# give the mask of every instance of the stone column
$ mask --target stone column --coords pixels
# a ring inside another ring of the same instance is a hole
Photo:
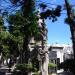
[[[48,75],[48,65],[49,61],[47,60],[49,60],[48,55],[48,50],[46,46],[45,49],[45,60],[43,66],[43,74],[41,75]]]

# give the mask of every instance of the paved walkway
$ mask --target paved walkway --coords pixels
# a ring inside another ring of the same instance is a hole
[[[56,73],[52,73],[51,75],[58,75]]]
[[[63,72],[56,75],[74,75],[70,72],[68,72],[65,71]]]

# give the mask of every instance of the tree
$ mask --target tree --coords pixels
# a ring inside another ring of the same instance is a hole
[[[23,1],[25,2],[21,1],[23,2],[21,10],[21,12],[19,11],[12,15],[9,15],[8,21],[10,25],[9,26],[9,31],[13,36],[13,37],[17,38],[16,40],[15,38],[16,42],[18,40],[17,44],[18,42],[18,44],[21,48],[20,47],[20,51],[22,54],[22,59],[21,63],[24,64],[24,63],[27,64],[29,63],[30,55],[30,50],[28,46],[29,43],[31,38],[32,37],[36,35],[38,30],[37,27],[37,19],[38,19],[35,12],[33,10],[34,7],[32,8],[33,5],[31,4],[35,1],[31,0],[31,1],[28,0],[27,2]],[[18,41],[19,37],[23,38],[21,40],[21,44],[19,43],[19,39]],[[13,49],[11,46],[10,47]],[[10,45],[12,45],[11,43]]]
[[[6,45],[6,41],[9,35],[9,33],[10,32],[6,31],[6,27],[4,25],[4,21],[2,17],[0,15],[0,54],[2,51],[2,55],[5,60],[6,57],[6,60],[9,55],[9,48],[7,44]]]
[[[67,11],[67,16],[68,16],[65,21],[65,22],[69,24],[71,33],[73,46],[74,58],[75,60],[75,39],[74,41],[75,37],[75,33],[74,35],[75,32],[74,27],[75,29],[74,23],[75,23],[73,14],[72,9],[69,2],[67,1],[69,0],[65,0],[66,7]]]
[[[36,32],[37,34],[37,18],[34,12],[34,16],[32,13],[28,18],[24,18],[21,13],[17,12],[16,15],[10,15],[8,21],[10,24],[9,28],[9,32],[15,36],[16,37],[20,37],[21,35],[22,39],[23,40],[21,40],[23,44],[23,51],[22,49],[23,53],[22,51],[23,54],[27,46],[25,48],[25,44],[24,43],[27,43],[28,46],[30,40],[33,35],[34,37]],[[32,20],[33,18],[33,22]],[[30,34],[30,35],[29,36],[29,34]],[[27,39],[27,40],[26,41],[26,39]],[[25,42],[24,41],[25,39]],[[24,61],[24,60],[23,59],[23,61]],[[26,61],[27,61],[27,60],[26,59]]]
[[[59,5],[58,5],[54,8],[50,9],[46,8],[48,7],[47,4],[43,3],[41,3],[40,6],[41,9],[42,7],[43,12],[40,13],[42,19],[47,19],[48,17],[51,21],[52,19],[52,23],[53,22],[57,21],[57,17],[60,17],[61,13],[61,8],[63,8]]]

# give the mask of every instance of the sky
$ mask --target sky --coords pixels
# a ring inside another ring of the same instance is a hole
[[[72,43],[71,39],[71,35],[69,25],[65,24],[64,21],[64,20],[66,16],[66,14],[64,14],[60,16],[56,22],[51,22],[50,20],[46,20],[46,24],[48,29],[48,43],[51,44],[55,43],[64,44],[71,44]]]
[[[60,17],[57,18],[59,19],[55,22],[51,22],[53,21],[47,19],[45,22],[47,26],[48,30],[48,42],[47,40],[48,44],[56,44],[54,43],[63,44],[72,44],[71,36],[70,29],[70,28],[68,24],[67,23],[66,25],[64,21],[67,16],[66,13],[66,11],[62,11],[62,13]],[[59,5],[58,4],[63,6],[64,4],[64,0],[41,0],[48,3],[55,4],[51,6],[55,7],[55,5]],[[75,2],[75,0],[68,0],[72,3],[70,4],[74,4]]]

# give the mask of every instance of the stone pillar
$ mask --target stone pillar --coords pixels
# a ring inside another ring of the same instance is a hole
[[[43,73],[45,73],[41,75],[48,75],[48,63],[49,63],[48,59],[49,61],[48,56],[48,50],[46,46],[45,49],[45,60],[43,66]]]

